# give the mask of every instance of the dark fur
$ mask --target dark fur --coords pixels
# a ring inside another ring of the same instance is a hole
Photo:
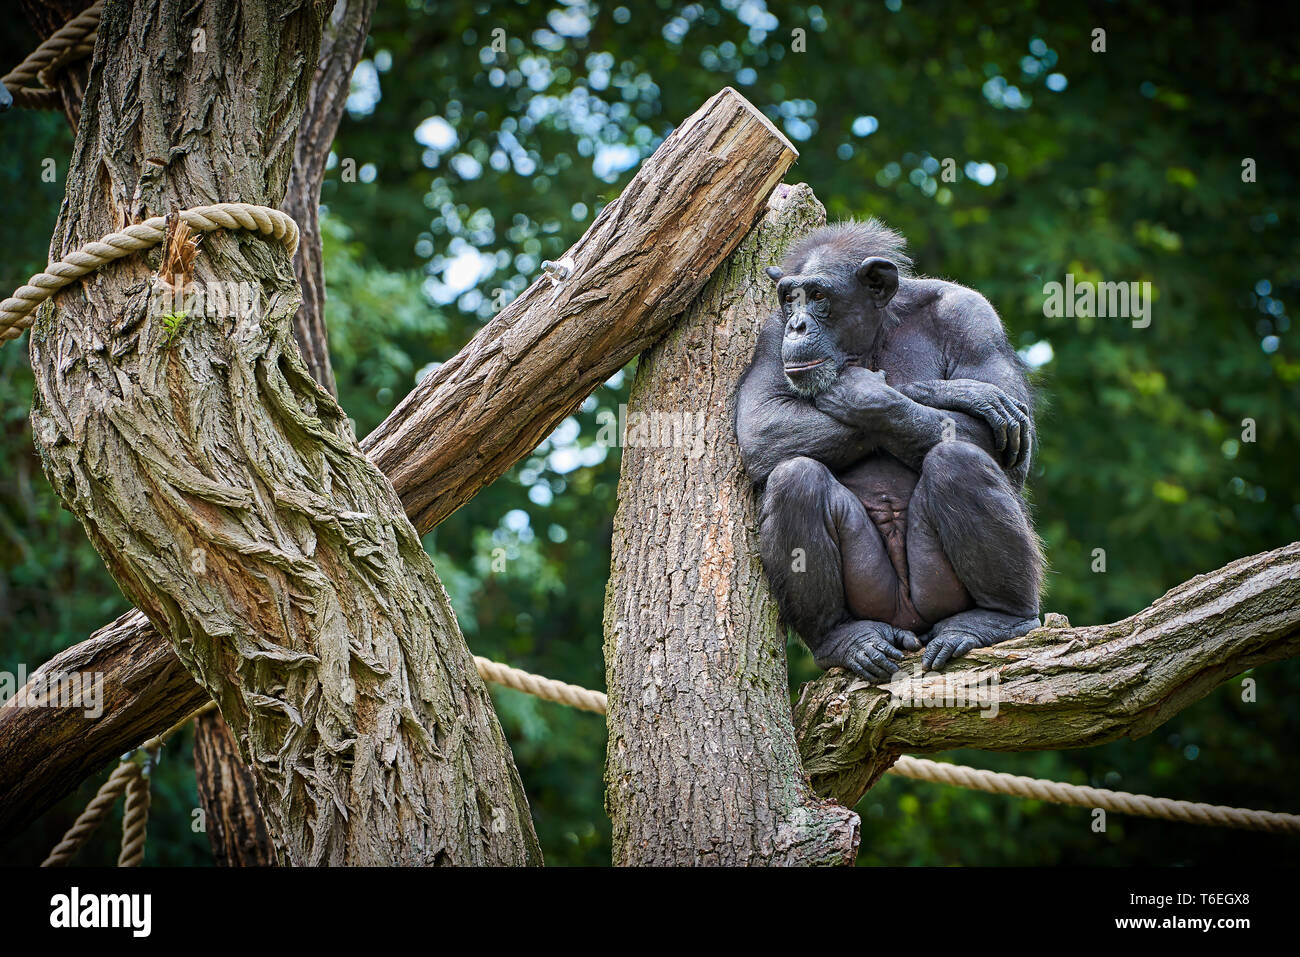
[[[907,243],[904,237],[875,218],[864,221],[849,220],[819,228],[794,244],[787,252],[781,268],[790,275],[800,273],[812,254],[819,251],[830,255],[838,261],[857,264],[868,258],[879,257],[890,259],[898,266],[901,276],[912,276],[913,261],[906,254]]]
[[[1028,379],[991,306],[979,294],[952,283],[914,276],[902,237],[874,219],[821,228],[794,246],[773,275],[782,308],[762,330],[752,364],[741,379],[735,424],[745,467],[762,493],[760,535],[765,567],[785,620],[800,633],[822,666],[841,665],[874,680],[892,673],[903,649],[926,647],[926,667],[1036,627],[1043,563],[1022,490],[1032,457],[1033,423]]]

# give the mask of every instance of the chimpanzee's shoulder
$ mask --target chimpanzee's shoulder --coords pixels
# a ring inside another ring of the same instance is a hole
[[[950,334],[962,334],[980,338],[997,334],[1004,334],[1004,327],[994,307],[985,296],[976,290],[948,280],[928,278],[920,278],[914,281],[917,304],[925,306],[936,324]]]

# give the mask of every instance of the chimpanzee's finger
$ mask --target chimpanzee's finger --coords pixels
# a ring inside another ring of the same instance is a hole
[[[1027,414],[1021,422],[1021,439],[1019,455],[1014,465],[1019,466],[1026,460],[1032,451],[1033,434],[1032,420]]]
[[[948,663],[951,659],[962,656],[978,645],[977,640],[969,636],[958,634],[942,635],[926,646],[926,651],[923,657],[923,667],[927,670],[937,669]]]
[[[922,666],[924,670],[932,670],[938,667],[942,662],[948,660],[945,651],[945,640],[941,637],[927,643],[922,659]]]
[[[1030,419],[1026,413],[1022,411],[1023,406],[1009,396],[1004,396],[1005,400],[1004,411],[1010,421],[1008,447],[1004,460],[1006,468],[1014,468],[1023,461],[1028,452],[1030,428]]]
[[[1009,467],[1013,466],[1019,461],[1021,446],[1021,425],[1019,421],[1013,419],[1010,423],[1008,429],[1008,443],[1005,457]]]
[[[980,646],[981,643],[976,639],[972,637],[967,637],[958,643],[951,656],[950,660],[962,657],[972,650]]]
[[[897,670],[897,666],[890,662],[869,646],[865,646],[854,651],[851,656],[851,661],[855,666],[854,670],[861,676],[870,681],[880,681],[887,680],[892,673]]]
[[[873,647],[883,654],[895,660],[901,660],[903,656],[903,652],[901,648],[897,647],[886,639],[882,638],[879,642],[873,643]]]
[[[995,449],[1000,452],[1006,447],[1008,439],[1007,434],[1007,419],[996,405],[989,403],[980,403],[977,407],[977,413],[983,418],[990,428],[993,436]]]

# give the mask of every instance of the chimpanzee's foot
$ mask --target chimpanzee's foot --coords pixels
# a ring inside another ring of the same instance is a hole
[[[822,639],[814,653],[816,664],[823,669],[837,666],[845,668],[862,678],[870,682],[886,681],[898,668],[896,662],[902,658],[903,649],[914,649],[920,647],[919,639],[911,632],[877,621],[851,620],[833,628]]]
[[[1042,625],[1039,617],[1027,618],[984,609],[975,608],[952,616],[938,623],[921,640],[925,648],[922,663],[924,670],[931,670],[941,667],[953,658],[961,657],[974,648],[987,647],[1004,640],[1024,635]]]

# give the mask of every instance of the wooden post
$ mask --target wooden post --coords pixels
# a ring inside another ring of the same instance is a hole
[[[802,773],[792,725],[785,651],[786,640],[758,558],[755,496],[741,466],[733,425],[736,384],[749,361],[759,330],[776,304],[771,281],[761,270],[779,261],[790,243],[825,220],[825,212],[807,186],[777,187],[763,220],[726,262],[671,333],[641,357],[629,404],[605,614],[605,650],[608,694],[607,807],[613,821],[614,863],[668,865],[851,864],[858,844],[859,820],[853,810],[816,799]]]

